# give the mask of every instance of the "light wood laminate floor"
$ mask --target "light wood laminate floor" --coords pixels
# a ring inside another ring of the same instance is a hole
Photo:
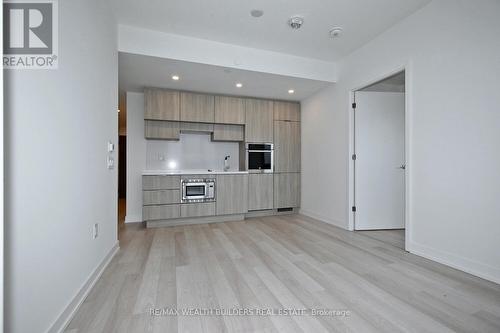
[[[67,332],[316,332],[500,332],[500,286],[467,274],[405,252],[397,247],[359,233],[349,232],[300,215],[246,219],[247,221],[152,229],[135,226],[123,228],[119,238],[121,248],[76,314],[67,328]],[[152,316],[149,309],[190,308],[306,308],[348,310],[350,316]]]
[[[378,230],[358,231],[355,232],[364,236],[372,238],[388,244],[396,247],[401,249],[405,249],[405,229],[392,229],[390,230]]]

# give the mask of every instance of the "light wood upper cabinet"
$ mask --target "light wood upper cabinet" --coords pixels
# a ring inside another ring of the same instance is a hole
[[[236,175],[218,175],[217,178],[216,190],[217,194],[216,197],[217,215],[240,214],[246,213],[248,210],[248,175],[244,174]]]
[[[274,104],[274,120],[282,120],[295,121],[300,122],[300,104],[295,102],[291,102],[275,101]]]
[[[300,122],[284,121],[274,121],[274,172],[300,172],[301,147],[300,140]]]
[[[212,95],[191,93],[187,92],[180,92],[180,115],[181,121],[195,122],[214,123],[214,96]]]
[[[273,209],[273,174],[249,174],[248,187],[248,210],[262,210]]]
[[[281,208],[292,208],[300,206],[300,173],[274,173],[274,208],[278,209]]]
[[[215,124],[214,127],[212,137],[212,141],[234,141],[239,142],[244,141],[244,126],[240,125]]]
[[[148,139],[176,140],[180,139],[180,122],[170,121],[145,120],[145,138]]]
[[[245,127],[245,142],[266,143],[273,143],[273,101],[253,99],[247,99],[245,103],[246,126]]]
[[[235,97],[221,96],[215,96],[215,123],[226,124],[232,124],[245,125],[245,99]]]
[[[145,105],[145,110],[144,119],[155,120],[161,120],[180,121],[180,93],[177,91],[173,91],[161,89],[147,88],[144,93]]]

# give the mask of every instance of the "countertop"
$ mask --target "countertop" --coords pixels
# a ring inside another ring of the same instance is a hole
[[[235,171],[209,170],[206,169],[202,170],[144,170],[141,175],[184,175],[215,174],[215,175],[222,174],[248,174],[248,171]]]

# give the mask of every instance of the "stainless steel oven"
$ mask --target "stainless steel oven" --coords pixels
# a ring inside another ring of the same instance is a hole
[[[181,202],[185,203],[188,202],[204,202],[215,201],[215,179],[211,178],[205,179],[199,178],[197,179],[183,179],[181,183],[182,183],[182,198]]]
[[[273,172],[274,168],[274,148],[273,144],[269,143],[247,143],[246,146],[246,169],[250,172],[260,172],[269,173]]]

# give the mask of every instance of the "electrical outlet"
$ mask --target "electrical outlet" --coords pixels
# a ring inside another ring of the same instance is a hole
[[[96,239],[98,237],[99,233],[99,225],[100,224],[96,223],[93,225],[93,229],[92,234],[93,239]]]
[[[114,158],[110,156],[108,156],[107,164],[107,168],[111,170],[112,169],[114,169]]]

